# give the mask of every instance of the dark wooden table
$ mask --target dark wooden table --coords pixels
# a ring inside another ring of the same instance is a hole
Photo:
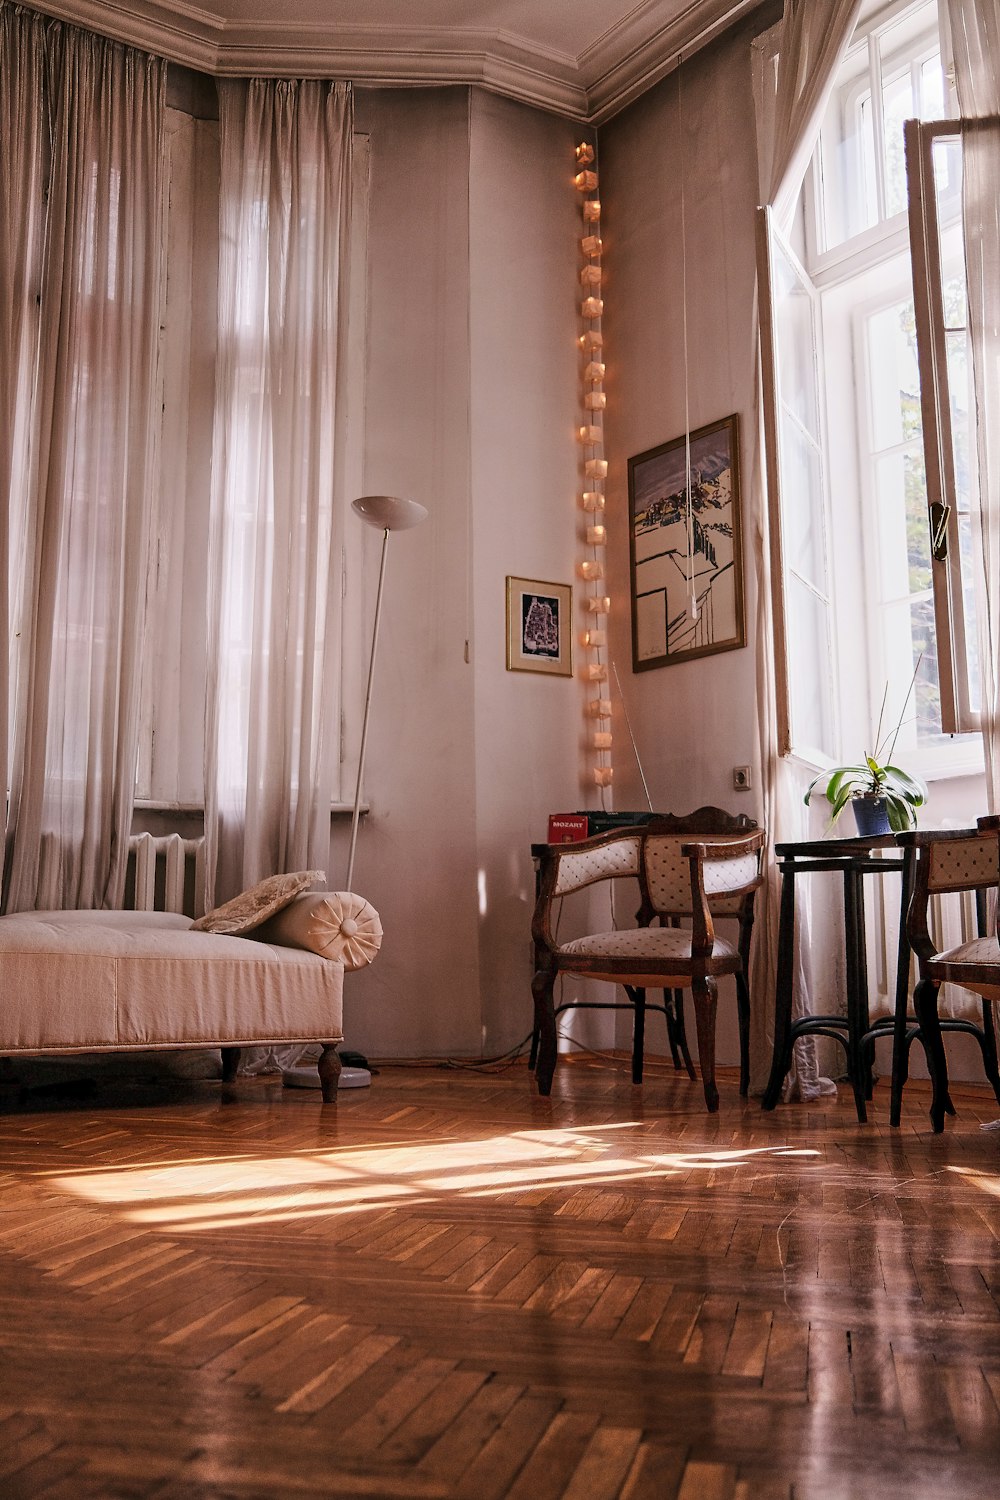
[[[774,1109],[791,1064],[794,1044],[799,1037],[813,1034],[831,1037],[844,1047],[859,1122],[867,1119],[866,1103],[872,1092],[871,1060],[875,1041],[881,1035],[893,1035],[893,1057],[890,1123],[898,1126],[908,1044],[907,1026],[909,955],[904,922],[909,902],[912,862],[890,835],[779,843],[774,850],[782,878],[775,999],[774,1045],[771,1072],[761,1106],[766,1110]],[[847,1015],[809,1014],[792,1021],[795,911],[795,882],[798,875],[840,874],[843,888]],[[864,907],[864,877],[898,871],[902,876],[901,909],[894,1016],[871,1025],[869,1015]]]

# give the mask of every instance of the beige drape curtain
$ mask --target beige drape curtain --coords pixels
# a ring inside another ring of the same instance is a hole
[[[4,883],[7,909],[120,905],[133,800],[138,728],[139,652],[142,638],[156,419],[156,375],[161,276],[162,140],[165,63],[98,37],[6,6],[2,7],[4,172],[0,301],[4,304],[3,351],[17,375],[0,408],[0,452],[13,592],[4,622],[14,621],[8,706],[13,698]]]
[[[969,321],[974,379],[978,470],[978,502],[973,511],[974,535],[973,563],[977,605],[982,723],[990,811],[1000,811],[1000,119],[1000,0],[947,0],[961,118],[983,122],[963,132],[963,215]]]
[[[802,837],[801,793],[789,767],[779,753],[769,528],[761,404],[758,398],[757,444],[751,467],[755,520],[752,536],[757,589],[756,672],[757,729],[762,778],[763,815],[769,838],[768,881],[761,893],[752,976],[753,1009],[751,1043],[751,1088],[758,1093],[765,1087],[771,1056],[780,882],[773,860],[773,843]],[[783,227],[788,228],[836,76],[854,30],[861,0],[786,0],[777,43],[778,60],[773,109],[765,108],[757,125],[763,199]],[[807,1037],[796,1048],[794,1090],[803,1098],[831,1090],[832,1083],[819,1077],[815,1043]],[[801,1014],[806,1002],[806,986],[800,966],[794,996],[794,1014]],[[761,392],[759,328],[757,334],[757,392]]]
[[[336,626],[343,489],[343,402],[336,393],[345,358],[353,102],[349,84],[253,80],[220,84],[221,204],[218,353],[213,471],[206,746],[206,830],[209,891],[219,900],[274,872],[327,866],[340,730],[339,637]]]

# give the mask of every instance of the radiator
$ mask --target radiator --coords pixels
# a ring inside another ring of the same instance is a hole
[[[140,833],[130,837],[124,906],[128,909],[164,911],[200,915],[204,910],[204,839],[183,839],[178,833],[156,837],[148,833]]]

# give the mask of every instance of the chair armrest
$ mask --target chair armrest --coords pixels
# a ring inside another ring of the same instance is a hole
[[[692,908],[692,953],[706,955],[712,952],[715,939],[713,920],[708,897],[724,894],[734,895],[752,892],[762,884],[761,853],[765,840],[763,830],[758,830],[743,839],[681,844],[680,854],[690,861]]]

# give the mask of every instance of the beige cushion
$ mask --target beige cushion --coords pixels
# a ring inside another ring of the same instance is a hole
[[[349,970],[360,969],[371,963],[380,949],[383,933],[378,913],[364,898],[349,892],[314,892],[298,895],[279,912],[255,929],[253,936],[265,942],[305,949],[329,959],[337,959]]]
[[[192,924],[193,931],[226,934],[242,934],[253,930],[289,903],[300,893],[325,878],[325,871],[306,871],[271,876],[207,913]]]
[[[650,927],[591,934],[568,942],[557,948],[562,970],[572,969],[572,959],[577,956],[589,960],[611,959],[616,965],[630,960],[652,961],[658,965],[657,976],[609,972],[607,977],[615,982],[647,986],[654,983],[665,988],[682,987],[690,984],[690,977],[685,977],[683,970],[676,974],[671,972],[671,960],[678,960],[683,966],[691,957],[691,929]],[[739,966],[738,955],[732,945],[716,936],[712,952],[713,959],[728,958]],[[601,978],[601,974],[592,972],[590,977]]]
[[[0,1014],[0,1054],[319,1041],[334,1042],[342,1038],[342,965],[307,951],[206,932],[192,933],[188,918],[165,913],[88,911],[17,914],[0,918],[0,981],[4,998]]]

